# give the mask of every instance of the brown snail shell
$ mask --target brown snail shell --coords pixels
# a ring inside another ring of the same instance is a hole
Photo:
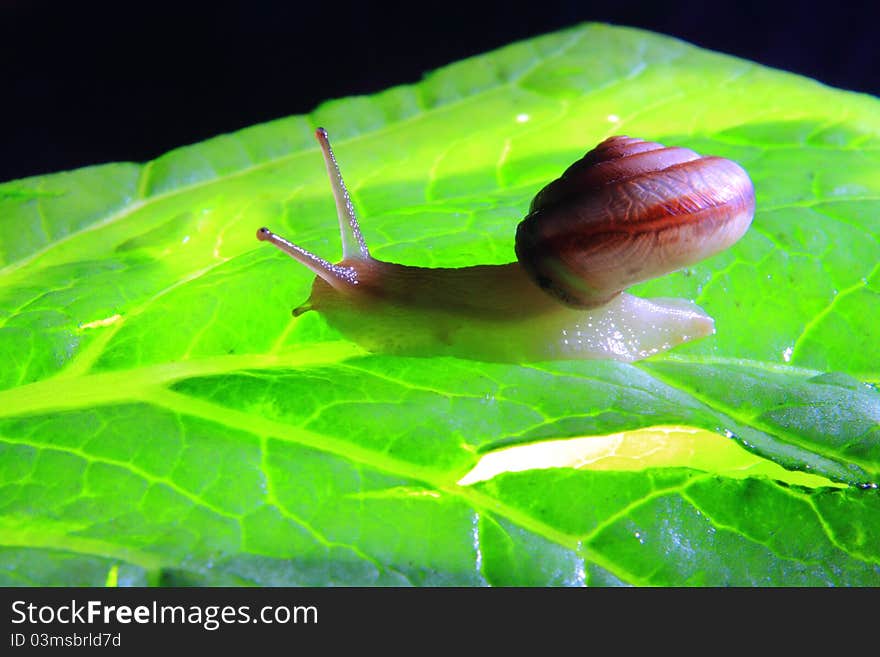
[[[755,208],[754,191],[750,178],[737,163],[720,157],[702,156],[686,148],[672,147],[623,136],[608,137],[535,195],[528,216],[518,225],[515,245],[518,260],[538,285],[570,306],[587,308],[599,305],[633,284],[686,267],[729,247],[741,237],[749,227]]]

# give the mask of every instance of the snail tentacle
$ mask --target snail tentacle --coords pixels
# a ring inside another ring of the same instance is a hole
[[[352,202],[334,154],[330,145],[326,130],[320,127],[314,132],[321,148],[336,204],[342,242],[343,260],[354,258],[368,259],[370,256],[368,248],[361,232]]]
[[[336,205],[343,253],[342,263],[334,264],[274,233],[264,226],[257,231],[257,238],[262,241],[267,241],[280,249],[308,268],[335,289],[341,291],[349,289],[359,284],[358,268],[344,263],[354,261],[371,261],[368,248],[361,232],[353,205],[325,129],[319,126],[314,133],[321,148]],[[292,311],[295,317],[311,309],[311,305],[305,304]]]
[[[342,290],[358,283],[358,277],[356,268],[341,264],[334,264],[278,235],[265,227],[261,227],[257,232],[257,239],[269,242],[295,259],[336,289]]]

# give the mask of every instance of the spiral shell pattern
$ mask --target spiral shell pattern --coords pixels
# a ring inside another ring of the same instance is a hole
[[[624,136],[609,137],[568,168],[561,177],[546,185],[534,198],[529,213],[516,229],[517,259],[535,283],[570,306],[588,308],[603,304],[631,285],[690,265],[732,246],[747,230],[754,214],[755,202],[753,184],[744,169],[731,160],[712,156],[702,156],[687,148],[671,147]]]

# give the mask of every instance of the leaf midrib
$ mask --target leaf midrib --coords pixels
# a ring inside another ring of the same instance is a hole
[[[515,507],[511,507],[472,487],[461,486],[456,483],[462,473],[449,473],[404,461],[351,443],[263,417],[258,417],[163,388],[159,378],[164,375],[164,383],[197,374],[194,368],[173,364],[141,369],[140,376],[127,378],[125,372],[109,372],[73,378],[61,382],[67,389],[61,394],[57,390],[50,396],[33,392],[19,403],[18,414],[25,410],[24,402],[31,401],[30,411],[64,408],[88,399],[90,406],[116,401],[143,402],[174,412],[204,419],[253,434],[289,441],[365,465],[373,469],[404,478],[419,481],[441,492],[462,500],[477,512],[494,514],[503,517],[528,530],[578,553],[626,581],[636,582],[640,579],[583,544],[579,537],[569,535],[539,521]],[[216,361],[246,358],[241,355],[207,360],[200,363],[199,374],[207,375],[219,365]],[[162,566],[163,558],[140,556],[129,561],[140,565]],[[68,543],[67,536],[33,542],[32,545],[60,547]],[[89,378],[102,392],[100,401],[88,397],[93,392],[81,382]],[[122,556],[128,551],[103,548],[94,554],[105,556]],[[263,367],[279,366],[277,355],[264,358]],[[8,391],[0,392],[0,414],[6,411],[3,396]],[[86,391],[78,397],[68,397],[66,393],[73,395],[78,387]],[[45,387],[46,381],[12,391],[38,386]],[[27,541],[17,540],[16,544],[29,545]],[[34,447],[51,447],[40,444]]]

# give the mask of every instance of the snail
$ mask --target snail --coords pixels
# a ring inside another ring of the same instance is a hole
[[[516,263],[455,268],[423,268],[380,261],[371,256],[324,128],[315,130],[331,182],[340,224],[343,258],[335,265],[262,227],[257,231],[258,239],[272,243],[317,274],[308,301],[293,311],[294,317],[315,309],[329,324],[370,351],[414,355],[447,355],[482,360],[516,362],[559,359],[611,359],[628,362],[642,359],[714,332],[714,320],[692,302],[684,299],[644,299],[623,292],[631,285],[691,265],[731,246],[747,231],[754,213],[754,190],[748,174],[734,161],[624,136],[607,138],[537,193],[516,232]]]

